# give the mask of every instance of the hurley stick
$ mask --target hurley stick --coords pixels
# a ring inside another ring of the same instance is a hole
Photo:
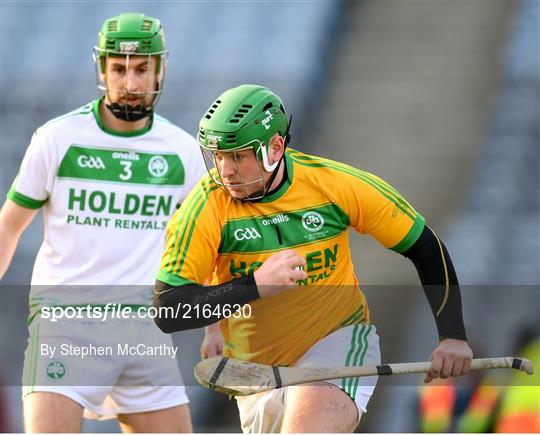
[[[194,371],[195,377],[200,384],[208,388],[227,394],[238,396],[244,396],[287,386],[301,384],[310,382],[352,377],[399,375],[422,373],[429,373],[431,366],[431,362],[385,364],[374,366],[337,367],[321,368],[283,367],[264,365],[220,356],[216,356],[202,361],[197,364]],[[533,366],[529,360],[512,357],[505,357],[501,358],[485,358],[472,360],[471,369],[475,370],[492,369],[517,369],[530,375],[533,374]]]

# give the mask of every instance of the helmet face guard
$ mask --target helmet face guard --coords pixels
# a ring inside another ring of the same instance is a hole
[[[158,101],[163,91],[163,85],[165,73],[165,68],[168,58],[168,51],[158,53],[146,54],[126,54],[104,50],[98,47],[94,47],[93,53],[96,75],[97,86],[101,96],[105,96],[111,103],[107,105],[108,109],[118,118],[127,121],[135,121],[150,115]],[[107,66],[110,60],[115,59],[125,59],[125,70],[128,71],[133,59],[133,61],[145,58],[149,66],[155,60],[155,68],[152,72],[149,68],[146,74],[145,92],[136,93],[128,92],[127,87],[127,72],[125,75],[122,88],[110,88],[107,84]],[[123,95],[126,99],[129,97],[138,97],[143,103],[137,105],[121,104],[117,102],[112,103],[114,99],[113,95]]]
[[[93,56],[96,69],[96,76],[97,86],[101,95],[106,97],[109,102],[107,107],[117,118],[127,121],[135,121],[150,115],[162,92],[163,86],[165,69],[169,52],[165,49],[163,29],[159,20],[137,13],[126,13],[107,19],[104,23],[98,37],[98,44],[93,51]],[[156,65],[152,71],[149,67],[146,73],[144,92],[136,93],[130,93],[127,89],[127,74],[131,65],[137,60],[146,57],[147,65]],[[116,88],[109,87],[107,76],[107,65],[115,59],[122,59],[125,75],[123,84],[115,84]],[[123,95],[125,100],[135,97],[142,102],[136,105],[122,104],[115,102],[113,96]]]
[[[262,199],[265,195],[269,187],[265,182],[264,171],[269,172],[273,172],[279,164],[279,160],[270,165],[268,161],[268,155],[266,147],[262,141],[256,139],[248,143],[233,149],[224,150],[220,150],[215,146],[205,144],[201,139],[200,134],[198,134],[197,139],[198,140],[204,161],[210,176],[217,185],[223,187],[233,198],[245,200],[255,200]],[[259,177],[252,180],[245,180],[244,176],[238,160],[238,153],[245,151],[252,151],[257,163]],[[234,164],[237,182],[231,183],[225,182],[220,170],[220,166],[218,162],[218,155],[222,158],[231,160]],[[231,194],[231,189],[244,192],[237,196]],[[258,188],[253,193],[253,187]],[[261,159],[257,158],[260,153]]]
[[[276,177],[282,158],[270,164],[268,154],[273,138],[277,135],[283,138],[286,146],[289,139],[289,125],[281,99],[269,89],[258,85],[242,85],[226,91],[219,96],[209,108],[199,123],[198,141],[208,170],[211,176],[218,185],[223,187],[236,199],[250,200],[263,198]],[[233,169],[237,166],[232,184],[220,171],[218,157],[227,158]],[[239,163],[238,152],[252,150],[259,169]],[[245,190],[246,198],[239,198],[241,188]],[[254,186],[260,184],[260,189],[254,193]],[[255,176],[258,170],[259,176]]]

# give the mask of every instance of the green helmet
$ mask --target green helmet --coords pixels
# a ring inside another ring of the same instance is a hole
[[[218,184],[223,185],[220,174],[213,170],[208,163],[213,161],[211,156],[216,152],[231,152],[252,149],[266,171],[275,173],[280,161],[269,164],[268,159],[268,147],[272,138],[277,134],[285,139],[285,146],[288,141],[288,123],[282,101],[277,95],[267,88],[258,85],[246,84],[227,90],[218,97],[203,116],[199,124],[198,140],[210,173]],[[216,166],[214,161],[212,166]]]
[[[101,30],[98,36],[98,48],[102,57],[108,53],[122,55],[131,54],[129,55],[141,54],[160,55],[166,52],[165,47],[163,28],[159,20],[140,13],[125,13],[108,19],[104,22]]]
[[[244,149],[248,147],[253,148],[259,160],[264,160],[263,148],[268,146],[271,138],[277,133],[282,137],[286,137],[288,124],[282,101],[277,95],[270,90],[262,86],[246,84],[228,90],[221,94],[210,107],[202,118],[199,125],[199,142],[202,147],[211,151],[228,151]]]
[[[130,56],[156,56],[156,83],[148,93],[154,96],[151,106],[138,108],[140,114],[128,113],[134,111],[128,107],[120,106],[110,108],[114,114],[122,119],[135,120],[148,115],[151,111],[163,89],[163,67],[167,59],[168,52],[165,48],[164,31],[159,20],[140,13],[124,13],[119,15],[106,19],[98,35],[98,44],[94,48],[94,59],[96,66],[96,72],[99,90],[105,93],[110,91],[103,79],[106,68],[106,61],[107,57],[127,56],[128,61]]]

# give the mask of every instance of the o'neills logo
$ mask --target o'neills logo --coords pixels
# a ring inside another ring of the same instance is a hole
[[[126,160],[139,161],[140,159],[138,154],[130,151],[131,152],[115,152],[112,154],[112,158],[115,159]]]
[[[288,222],[290,219],[288,215],[280,214],[277,215],[270,219],[263,219],[261,223],[265,226],[273,225],[277,225],[281,223]]]

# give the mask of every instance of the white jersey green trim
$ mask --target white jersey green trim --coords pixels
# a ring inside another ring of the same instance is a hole
[[[7,197],[19,205],[26,208],[33,209],[39,209],[45,204],[46,200],[36,200],[34,199],[19,193],[15,191],[13,187],[8,191]]]
[[[133,304],[151,304],[152,289],[164,240],[164,230],[168,220],[196,183],[207,172],[196,141],[192,136],[159,116],[155,116],[149,129],[130,137],[113,135],[103,130],[97,115],[98,100],[47,123],[35,132],[8,197],[20,205],[29,208],[43,207],[45,235],[35,263],[32,278],[31,301],[40,300],[36,306],[116,303]],[[93,286],[81,290],[80,285]]]

